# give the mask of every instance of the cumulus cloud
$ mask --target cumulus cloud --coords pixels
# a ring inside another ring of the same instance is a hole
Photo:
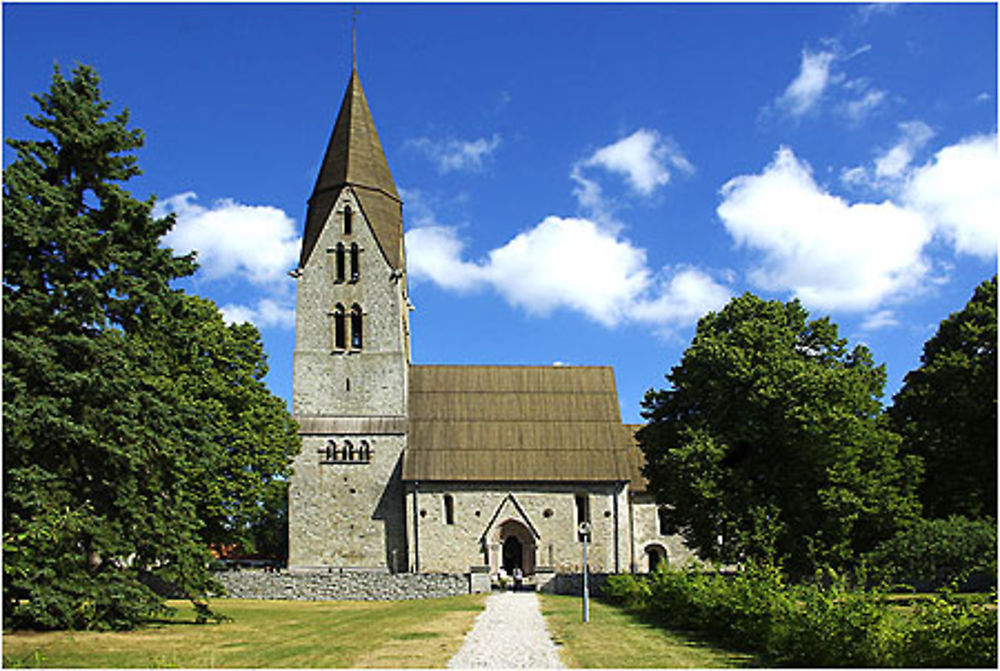
[[[939,150],[931,161],[912,172],[901,197],[907,206],[921,213],[933,222],[939,232],[960,252],[988,259],[996,255],[1000,225],[1000,158],[998,154],[997,135],[978,135]]]
[[[460,291],[490,288],[498,293],[510,304],[531,314],[545,316],[558,309],[573,310],[608,328],[626,322],[641,322],[667,328],[689,324],[707,311],[721,307],[730,297],[729,289],[711,279],[709,273],[690,267],[653,272],[648,266],[645,251],[588,219],[550,216],[531,229],[523,232],[477,261],[463,258],[464,245],[453,228],[440,227],[411,229],[406,235],[407,257],[410,264],[410,276],[416,281],[431,281],[446,289]]]
[[[208,207],[198,204],[195,192],[186,192],[161,200],[154,209],[155,217],[171,213],[176,214],[176,226],[164,237],[164,244],[181,253],[196,251],[200,267],[197,275],[206,282],[233,280],[243,283],[244,292],[251,304],[228,303],[219,308],[228,323],[251,322],[261,328],[273,327],[285,329],[294,327],[294,297],[291,290],[293,285],[286,272],[296,265],[300,244],[294,221],[276,207],[243,205],[230,199],[217,200]]]
[[[276,207],[244,205],[229,199],[218,200],[208,207],[198,204],[195,192],[185,192],[160,201],[154,210],[155,217],[174,212],[177,219],[175,227],[165,236],[164,243],[179,253],[196,252],[202,276],[209,280],[231,277],[239,277],[259,286],[268,286],[284,280],[288,270],[295,265],[300,245],[294,221]]]
[[[606,195],[596,173],[607,172],[621,176],[632,193],[642,196],[651,196],[657,188],[670,182],[673,169],[690,174],[695,169],[674,140],[654,130],[642,128],[628,136],[609,145],[599,148],[586,158],[576,162],[572,167],[570,177],[575,184],[573,193],[586,216],[595,220],[607,229],[618,229],[623,226],[615,217],[617,203]]]
[[[849,202],[828,192],[814,181],[810,168],[787,147],[780,148],[772,162],[759,174],[738,176],[723,185],[717,214],[737,244],[761,253],[761,262],[747,273],[754,285],[772,291],[790,291],[812,306],[834,310],[872,310],[889,300],[909,298],[930,280],[932,267],[924,249],[934,237],[944,238],[956,251],[988,259],[996,256],[1000,222],[1000,189],[996,188],[1000,167],[996,135],[977,136],[940,149],[931,161],[914,168],[913,156],[934,134],[922,121],[900,124],[902,139],[875,159],[872,171],[855,167],[842,173],[841,181],[882,189],[888,197],[881,202]],[[892,326],[891,314],[882,311],[869,318],[868,329]]]
[[[662,136],[654,130],[640,129],[630,135],[610,145],[600,148],[579,165],[587,167],[600,167],[610,172],[622,175],[633,190],[643,195],[650,195],[656,188],[669,182],[671,175],[668,165],[688,173],[693,172],[693,167],[673,140]]]
[[[235,304],[227,304],[219,307],[220,311],[227,323],[241,323],[250,322],[261,328],[274,327],[285,329],[293,328],[295,323],[295,310],[290,301],[281,301],[271,298],[261,298],[255,306]]]
[[[778,98],[776,102],[779,107],[795,117],[801,117],[814,108],[831,82],[831,67],[836,57],[836,53],[832,51],[811,52],[805,49],[802,53],[799,73]]]
[[[483,170],[485,162],[490,159],[501,143],[501,139],[498,133],[489,138],[479,138],[467,141],[452,138],[441,140],[434,140],[425,137],[408,140],[403,147],[415,149],[426,156],[430,161],[436,165],[438,171],[443,174],[457,171],[478,172]]]
[[[934,135],[934,131],[924,122],[917,120],[900,123],[901,138],[894,146],[876,158],[874,164],[876,177],[896,178],[903,175],[905,170],[910,166],[916,152],[925,146]]]
[[[726,183],[721,189],[722,201],[716,212],[737,244],[762,253],[762,262],[749,271],[749,280],[757,286],[770,291],[791,291],[809,305],[820,309],[865,310],[873,308],[888,298],[915,290],[931,268],[921,252],[931,237],[932,228],[922,215],[889,202],[851,204],[825,191],[814,180],[809,166],[797,158],[790,148],[781,147],[773,160],[760,174],[739,176]]]

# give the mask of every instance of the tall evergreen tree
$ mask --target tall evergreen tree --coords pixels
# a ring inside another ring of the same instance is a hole
[[[170,281],[195,272],[193,257],[178,257],[158,244],[174,220],[151,218],[153,201],[137,201],[121,185],[139,173],[133,151],[143,144],[142,132],[129,128],[127,110],[109,118],[95,71],[80,65],[68,80],[56,69],[49,92],[35,96],[42,113],[27,120],[47,135],[45,140],[10,140],[18,156],[4,171],[3,275],[4,607],[7,625],[47,628],[131,627],[161,608],[163,601],[146,586],[143,578],[154,573],[198,600],[213,586],[207,570],[207,542],[240,529],[240,515],[265,482],[288,471],[288,455],[297,446],[289,418],[259,383],[265,369],[257,332],[251,327],[225,327],[215,307],[171,289]]]
[[[936,334],[924,344],[920,367],[907,374],[890,410],[893,427],[904,437],[904,450],[925,460],[925,474],[920,493],[926,516],[935,518],[956,515],[979,517],[995,514],[997,503],[997,281],[995,276],[979,285],[965,307],[942,321]]]
[[[812,320],[798,302],[765,301],[747,293],[700,320],[694,340],[667,377],[671,389],[646,392],[643,416],[650,421],[637,435],[647,458],[647,474],[658,500],[667,505],[674,525],[705,558],[733,561],[746,557],[782,558],[792,571],[808,571],[817,563],[847,565],[858,552],[869,549],[917,511],[913,490],[917,474],[915,461],[898,459],[899,438],[885,427],[880,400],[886,374],[863,345],[850,349],[827,318]]]

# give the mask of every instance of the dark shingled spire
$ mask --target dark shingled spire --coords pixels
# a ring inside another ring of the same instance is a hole
[[[305,231],[299,265],[303,267],[311,253],[342,187],[352,187],[382,252],[392,268],[401,269],[403,265],[402,203],[390,171],[356,70],[353,69],[313,192],[309,200]]]

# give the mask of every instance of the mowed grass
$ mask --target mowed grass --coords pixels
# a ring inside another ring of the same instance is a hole
[[[638,617],[606,604],[590,600],[590,623],[582,623],[582,606],[580,597],[559,596],[540,594],[541,605],[551,637],[560,648],[560,656],[566,666],[572,668],[725,668],[757,666],[759,661],[753,656],[724,649],[679,633],[671,632],[641,621]]]
[[[4,667],[25,666],[97,668],[150,667],[213,668],[230,667],[253,668],[441,668],[457,652],[483,606],[485,595],[467,595],[440,599],[384,602],[336,602],[276,601],[221,599],[212,601],[213,607],[233,620],[217,624],[194,624],[194,612],[188,601],[169,602],[179,610],[174,618],[130,632],[5,632],[3,638]]]

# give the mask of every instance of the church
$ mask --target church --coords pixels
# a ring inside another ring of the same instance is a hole
[[[289,490],[289,570],[298,571],[356,570],[427,573],[511,572],[518,567],[527,577],[582,571],[582,522],[588,530],[588,565],[595,572],[646,572],[661,562],[684,563],[693,556],[680,537],[668,535],[641,473],[642,456],[633,438],[637,426],[623,425],[611,367],[425,365],[412,363],[402,203],[387,163],[357,71],[354,67],[308,205],[298,268],[293,386],[293,409],[302,441]]]

